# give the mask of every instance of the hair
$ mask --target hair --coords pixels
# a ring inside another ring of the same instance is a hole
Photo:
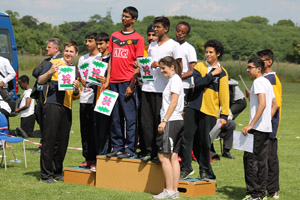
[[[59,48],[60,48],[61,43],[60,39],[56,38],[51,38],[47,40],[47,43],[51,42],[52,44],[53,42],[53,45]]]
[[[102,32],[98,34],[97,35],[95,40],[98,41],[102,41],[109,42],[109,38],[110,39],[108,34],[104,32]]]
[[[224,47],[222,43],[215,39],[211,39],[213,40],[208,40],[204,45],[205,50],[207,47],[211,47],[215,49],[216,53],[220,53],[220,57],[219,55],[218,59],[221,58],[224,52]]]
[[[274,54],[272,50],[268,49],[264,49],[264,50],[259,51],[255,54],[257,54],[257,56],[261,57],[266,56],[267,58],[272,60],[272,64],[274,59]]]
[[[152,32],[154,32],[154,24],[153,23],[151,24],[147,27],[147,33]]]
[[[78,52],[78,44],[73,40],[69,40],[69,41],[65,43],[64,48],[73,46],[74,47],[76,52]]]
[[[138,11],[135,7],[129,6],[125,8],[124,7],[123,12],[129,13],[133,19],[137,19],[138,17]]]
[[[260,67],[261,69],[261,73],[264,73],[264,68],[265,64],[264,66],[264,61],[258,57],[253,57],[248,60],[248,64],[251,63],[253,63],[256,68]]]
[[[28,76],[27,75],[23,75],[19,77],[18,80],[20,80],[24,83],[25,83],[29,84],[29,80],[30,80]]]
[[[156,23],[161,23],[162,24],[164,28],[168,28],[168,31],[166,32],[169,32],[170,26],[170,22],[168,18],[163,16],[158,16],[160,17],[155,17],[154,22],[153,20],[154,25]]]
[[[85,35],[85,39],[95,39],[97,35],[97,33],[95,32],[90,32]]]
[[[174,67],[175,73],[179,75],[181,78],[181,72],[182,74],[180,63],[175,59],[171,56],[167,56],[159,60],[159,64],[161,63],[168,66],[169,67],[171,67],[173,65]]]
[[[188,27],[188,31],[187,34],[189,34],[191,29],[191,27],[189,23],[184,21],[179,22],[176,26],[176,31],[179,24],[180,25],[181,24],[187,26]]]

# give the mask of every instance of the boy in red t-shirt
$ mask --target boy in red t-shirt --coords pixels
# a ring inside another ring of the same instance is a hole
[[[137,57],[143,57],[144,53],[144,38],[133,29],[133,25],[136,21],[138,17],[138,12],[136,8],[132,7],[126,7],[123,11],[122,18],[123,30],[112,33],[110,40],[109,51],[111,55],[108,68],[107,79],[102,89],[107,89],[109,84],[111,90],[120,93],[111,115],[112,119],[111,128],[111,143],[113,150],[112,152],[107,154],[107,157],[117,156],[119,158],[128,158],[134,156],[136,145],[136,104],[135,81],[139,70],[135,70],[136,62]],[[124,123],[126,123],[126,130],[124,130]],[[124,137],[124,132],[126,133],[126,137]]]

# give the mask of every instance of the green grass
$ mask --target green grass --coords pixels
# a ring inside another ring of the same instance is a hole
[[[27,156],[28,160],[28,168],[24,169],[24,163],[18,164],[8,164],[8,170],[4,172],[4,168],[0,168],[0,177],[1,199],[68,199],[72,200],[77,199],[135,199],[151,199],[152,195],[146,193],[114,190],[82,185],[63,183],[59,183],[55,185],[49,185],[40,181],[39,154],[33,154],[29,151],[37,149],[36,145],[26,143]],[[300,138],[300,134],[299,115],[300,111],[299,104],[300,95],[299,91],[300,83],[283,83],[283,100],[282,119],[279,131],[279,146],[280,174],[280,199],[298,199],[298,194],[300,183]],[[217,188],[215,196],[193,198],[202,200],[219,199],[242,199],[245,194],[245,188],[243,162],[242,158],[243,152],[233,149],[232,154],[237,158],[233,160],[221,158],[221,161],[213,161],[212,166],[217,177]],[[73,102],[73,123],[70,136],[69,146],[74,147],[81,147],[81,143],[79,127],[79,101]],[[68,150],[64,163],[65,167],[72,166],[76,166],[83,161],[82,152],[77,150]],[[249,117],[249,107],[236,119],[237,130],[239,130],[248,123]],[[18,159],[24,161],[20,144],[12,144],[14,151]],[[10,119],[12,129],[19,126],[19,116]],[[215,141],[214,145],[217,151],[220,155],[220,148],[219,141]],[[193,162],[193,166],[196,171],[194,177],[198,177],[198,166],[196,162]],[[13,159],[12,150],[7,151],[8,160]],[[32,71],[21,71],[20,75],[25,74],[30,75]],[[112,171],[111,178],[117,182],[119,177],[115,177]],[[30,85],[33,86],[34,80],[32,77]],[[247,80],[247,84],[250,88],[251,82]],[[30,139],[38,143],[39,139]],[[182,197],[182,199],[193,199],[186,197]]]

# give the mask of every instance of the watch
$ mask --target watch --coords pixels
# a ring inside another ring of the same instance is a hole
[[[162,118],[161,122],[166,122],[168,121],[164,118]]]

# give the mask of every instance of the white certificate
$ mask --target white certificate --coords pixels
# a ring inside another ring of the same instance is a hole
[[[253,153],[254,136],[255,135],[247,133],[249,134],[247,136],[244,136],[242,132],[238,131],[234,131],[233,136],[233,148],[236,149],[248,152]]]

